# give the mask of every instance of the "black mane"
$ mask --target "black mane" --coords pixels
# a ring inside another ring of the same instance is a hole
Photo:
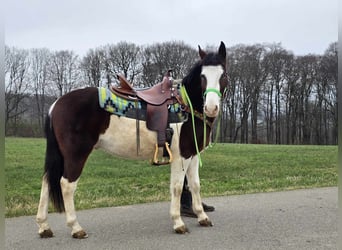
[[[201,111],[203,108],[203,101],[201,83],[201,79],[202,61],[198,61],[192,68],[186,77],[183,78],[182,83],[185,87],[190,99],[192,103],[193,108],[198,111]]]

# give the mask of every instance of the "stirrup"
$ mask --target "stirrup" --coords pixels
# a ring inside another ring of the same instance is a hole
[[[157,165],[157,166],[170,164],[172,162],[173,158],[171,151],[169,147],[169,145],[166,141],[165,143],[165,147],[168,153],[169,157],[168,161],[165,161],[165,159],[163,156],[161,160],[158,159],[158,154],[159,148],[157,142],[155,145],[155,150],[154,157],[152,163],[153,165]]]

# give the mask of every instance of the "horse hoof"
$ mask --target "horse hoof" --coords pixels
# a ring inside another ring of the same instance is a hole
[[[211,226],[209,227],[213,226],[212,222],[207,218],[206,219],[199,221],[199,224],[202,226],[207,227]]]
[[[88,238],[88,236],[86,232],[82,230],[73,234],[72,235],[73,238],[79,239],[83,239]]]
[[[53,231],[52,233],[51,229],[47,229],[42,232],[38,234],[41,236],[39,237],[44,238],[49,238],[53,237]]]
[[[189,233],[189,232],[188,228],[184,225],[183,226],[176,228],[175,231],[177,234],[182,234]]]

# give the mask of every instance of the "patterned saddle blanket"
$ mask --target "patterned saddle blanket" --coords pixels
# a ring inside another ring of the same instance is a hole
[[[98,88],[99,100],[99,104],[101,108],[112,114],[129,118],[146,121],[147,111],[147,103],[139,99],[133,100],[135,99],[126,99],[114,94],[114,93],[107,88],[101,87]],[[183,122],[187,120],[187,112],[182,111],[180,103],[175,103],[168,106],[168,123],[176,123]]]

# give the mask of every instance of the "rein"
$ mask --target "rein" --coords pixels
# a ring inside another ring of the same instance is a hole
[[[184,86],[181,86],[180,90],[181,98],[177,98],[178,103],[183,106],[182,110],[193,115],[198,118],[204,122],[211,128],[212,128],[213,124],[214,123],[208,120],[207,120],[205,115],[198,111],[193,109],[191,111],[192,105],[190,99],[188,96],[188,95]]]
[[[211,128],[212,128],[213,124],[214,123],[210,121],[206,119],[206,118],[205,114],[203,114],[197,111],[198,110],[193,110],[194,116],[198,118],[204,122]]]
[[[200,119],[201,120],[212,129],[214,123],[208,120],[207,121],[206,115],[198,111],[193,109],[191,101],[184,86],[181,86],[180,91],[182,101],[178,100],[180,104],[184,106],[184,111],[190,113],[192,118],[193,135],[194,137],[195,145],[197,154],[199,159],[199,164],[201,168],[203,166],[196,136],[195,121],[194,117],[196,117]],[[220,98],[222,95],[219,91],[213,88],[209,88],[204,92],[203,96],[205,96],[208,92],[212,92],[216,93]],[[203,148],[205,147],[206,143],[206,126],[204,126],[204,135]],[[216,137],[217,139],[217,134]]]
[[[183,100],[185,100],[185,104],[187,104],[190,109],[192,118],[193,133],[195,144],[197,154],[199,159],[199,164],[201,168],[203,166],[202,162],[199,149],[198,146],[196,135],[195,126],[195,121],[194,116],[195,116],[191,101],[189,97],[185,88],[185,86],[182,86],[181,89],[181,95]]]

